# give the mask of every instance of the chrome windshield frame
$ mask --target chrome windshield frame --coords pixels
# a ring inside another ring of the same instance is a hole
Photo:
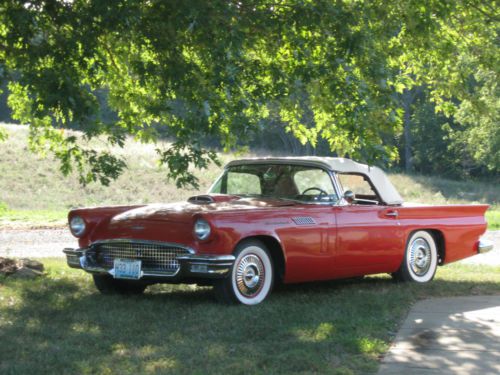
[[[336,174],[335,172],[317,164],[301,163],[282,163],[275,162],[271,163],[254,163],[261,165],[282,165],[299,166],[308,167],[312,168],[319,169],[325,172],[328,176],[334,192],[337,196],[337,201],[307,201],[297,200],[285,197],[275,197],[257,196],[254,198],[264,198],[281,199],[294,202],[301,204],[318,205],[341,205],[345,204],[343,198],[342,191],[338,183]],[[226,166],[221,174],[217,177],[215,181],[208,190],[207,194],[221,194],[212,192],[213,188],[218,185],[220,181],[228,171],[230,169],[236,166]],[[249,198],[244,195],[232,194],[233,195],[240,196],[243,198]]]

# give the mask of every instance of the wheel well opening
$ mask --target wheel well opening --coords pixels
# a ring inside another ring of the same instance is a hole
[[[275,274],[275,283],[282,283],[284,279],[285,271],[285,260],[284,256],[283,251],[280,244],[274,237],[270,236],[255,236],[251,237],[248,237],[239,242],[242,242],[246,240],[255,239],[261,241],[265,245],[269,252],[271,256],[274,268]]]
[[[425,231],[431,234],[435,242],[438,254],[438,265],[442,265],[444,262],[446,253],[444,236],[442,232],[436,229],[424,228],[422,229],[414,230],[409,234],[408,238],[408,242],[409,240],[413,234],[419,231]]]
[[[444,263],[445,259],[446,252],[445,251],[445,242],[443,233],[441,231],[434,229],[427,229],[427,230],[433,237],[436,243],[437,250],[438,254],[438,264],[441,265]]]

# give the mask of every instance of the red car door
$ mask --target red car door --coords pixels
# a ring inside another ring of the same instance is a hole
[[[397,207],[374,205],[343,205],[333,207],[336,218],[336,235],[332,236],[329,246],[333,255],[333,268],[336,276],[353,276],[372,273],[389,272],[401,262],[405,244],[405,238],[398,219]]]

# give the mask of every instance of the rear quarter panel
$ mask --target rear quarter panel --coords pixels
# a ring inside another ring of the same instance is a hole
[[[398,208],[400,223],[408,240],[412,232],[419,230],[432,229],[441,232],[444,239],[445,255],[442,264],[453,262],[477,254],[477,248],[479,237],[485,232],[487,225],[484,215],[489,206],[487,205],[448,205],[446,206],[423,206],[409,207],[405,206]]]

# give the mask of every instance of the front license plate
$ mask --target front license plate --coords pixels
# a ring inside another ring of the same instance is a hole
[[[141,260],[121,259],[114,259],[114,278],[127,279],[140,279],[141,275]]]

